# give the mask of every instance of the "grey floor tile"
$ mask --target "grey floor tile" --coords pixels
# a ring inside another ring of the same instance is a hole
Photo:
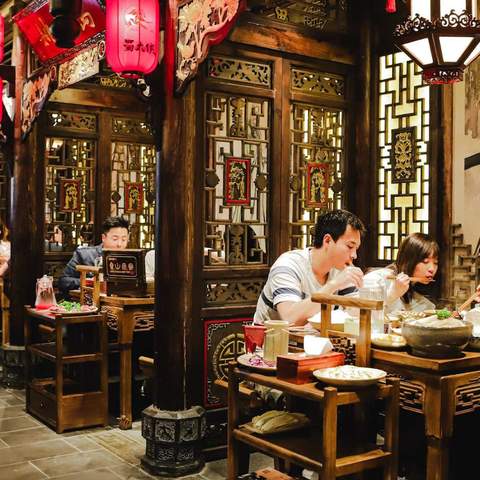
[[[46,458],[73,453],[77,451],[74,447],[61,439],[54,440],[28,445],[28,447],[22,446],[10,447],[0,450],[0,466],[2,466]]]
[[[32,419],[33,418],[27,415],[17,417],[4,419],[0,419],[0,433],[9,432],[21,429],[39,427],[38,423]]]
[[[5,418],[10,418],[17,417],[26,413],[25,408],[24,406],[19,406],[1,407],[0,405],[0,419]]]
[[[2,467],[0,467],[0,479],[17,480],[39,480],[47,478],[45,475],[29,463],[23,463],[19,464]]]
[[[17,406],[24,406],[25,404],[25,400],[14,395],[10,394],[10,395],[4,397],[0,397],[0,407]]]
[[[223,460],[219,460],[207,463],[203,470],[201,471],[201,475],[208,480],[225,480],[227,477],[227,463],[225,459],[221,459]],[[250,456],[250,462],[249,471],[254,471],[263,468],[269,467],[273,467],[273,459],[265,455],[259,453],[255,453]]]
[[[42,427],[31,428],[12,432],[0,433],[0,439],[2,440],[10,446],[14,446],[30,444],[39,442],[46,441],[58,438],[55,432],[47,427],[40,426]]]
[[[72,473],[83,472],[90,470],[94,470],[117,465],[123,462],[113,455],[106,451],[94,451],[92,452],[77,452],[73,454],[66,455],[30,462],[49,477],[64,475]]]
[[[118,430],[118,432],[122,435],[143,445],[144,447],[146,444],[146,440],[142,437],[141,430],[137,430],[133,429],[131,430]]]
[[[89,438],[107,450],[116,455],[126,462],[133,465],[139,465],[141,456],[145,454],[145,446],[127,437],[121,431],[114,431],[104,432],[90,435]]]
[[[85,452],[89,451],[98,450],[103,448],[87,436],[83,435],[81,436],[70,437],[64,439],[67,443],[71,445],[80,451]]]
[[[119,476],[113,472],[107,469],[97,469],[95,470],[91,470],[73,473],[64,475],[49,477],[49,479],[62,480],[119,480]]]
[[[149,480],[153,478],[157,478],[159,477],[154,477],[145,472],[139,468],[129,465],[121,465],[114,467],[110,467],[110,470],[116,473],[121,479],[128,480]]]

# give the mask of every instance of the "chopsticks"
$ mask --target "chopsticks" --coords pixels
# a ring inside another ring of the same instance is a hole
[[[428,279],[425,277],[409,277],[410,281],[417,282],[421,282],[427,280],[428,280],[428,284],[429,283],[435,282],[435,279]],[[390,275],[385,278],[388,280],[394,280],[398,277],[395,275]]]
[[[472,301],[478,296],[478,292],[476,291],[461,305],[456,310],[457,314],[458,313],[462,312],[465,308],[467,308]]]

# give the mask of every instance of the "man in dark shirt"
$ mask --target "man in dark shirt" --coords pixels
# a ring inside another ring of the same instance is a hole
[[[78,247],[75,251],[72,257],[66,266],[58,283],[59,288],[66,297],[69,291],[80,287],[80,274],[76,269],[76,265],[85,265],[94,266],[96,259],[102,256],[103,252],[103,248],[108,249],[126,249],[129,238],[129,222],[124,217],[113,216],[107,218],[102,225],[102,243],[98,245],[90,247]]]

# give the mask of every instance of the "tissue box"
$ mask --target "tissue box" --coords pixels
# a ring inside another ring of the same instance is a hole
[[[276,364],[277,368],[277,378],[291,383],[298,384],[310,383],[314,381],[313,371],[318,369],[338,366],[344,364],[344,354],[339,352],[331,352],[321,355],[307,355],[304,353],[298,353],[278,356]]]

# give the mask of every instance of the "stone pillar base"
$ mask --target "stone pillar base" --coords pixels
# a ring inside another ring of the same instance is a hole
[[[14,346],[7,344],[3,344],[0,349],[1,357],[1,363],[3,367],[0,377],[0,384],[9,388],[25,388],[25,377],[24,373],[25,363],[25,346]]]
[[[201,443],[205,435],[206,427],[205,410],[198,405],[183,411],[171,411],[161,410],[152,405],[142,412],[142,435],[146,440],[146,454],[141,458],[142,467],[154,475],[177,477],[188,475],[200,471],[204,465],[204,460],[201,450]]]

